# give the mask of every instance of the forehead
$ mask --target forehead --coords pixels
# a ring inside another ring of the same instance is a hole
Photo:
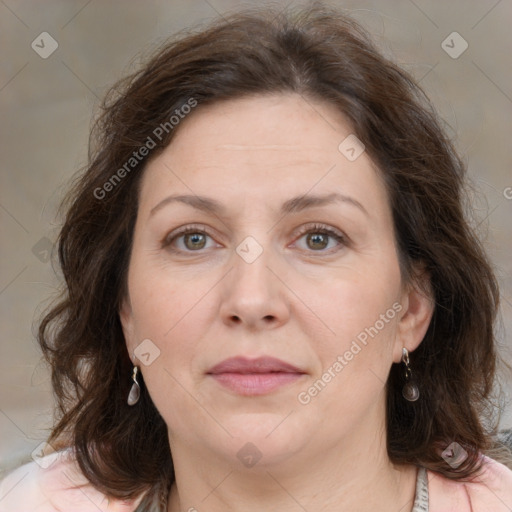
[[[197,107],[190,116],[182,121],[170,145],[148,164],[142,184],[141,205],[148,196],[153,200],[172,189],[182,192],[201,194],[215,190],[221,196],[230,197],[248,192],[254,197],[259,192],[266,197],[306,193],[310,190],[320,193],[331,192],[335,189],[342,193],[374,195],[373,201],[382,201],[385,190],[380,178],[369,157],[363,152],[355,161],[350,161],[340,149],[340,144],[353,134],[350,125],[330,103],[307,100],[296,94],[281,95],[260,96],[224,101],[210,105]]]
[[[350,134],[348,123],[334,107],[328,103],[308,100],[297,94],[281,94],[277,95],[255,96],[223,101],[197,108],[189,118],[185,118],[172,143],[178,152],[183,144],[189,144],[191,138],[197,137],[197,147],[209,150],[227,151],[250,157],[251,153],[263,151],[269,154],[284,153],[308,155],[312,151],[318,151],[317,157],[331,148],[325,155],[326,160],[332,151],[337,152],[337,142],[341,136]]]

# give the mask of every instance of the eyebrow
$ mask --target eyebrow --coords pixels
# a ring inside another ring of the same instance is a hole
[[[291,198],[283,203],[280,211],[282,215],[299,212],[309,208],[323,206],[340,202],[354,206],[367,215],[369,215],[368,212],[360,202],[353,198],[339,193],[332,193],[324,195],[313,195],[307,194]],[[226,211],[226,207],[215,199],[204,196],[192,195],[172,195],[165,198],[150,210],[150,216],[169,204],[176,202],[186,204],[204,212],[216,215],[225,215]]]

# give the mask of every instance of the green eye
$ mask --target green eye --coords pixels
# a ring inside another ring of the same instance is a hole
[[[198,232],[194,232],[192,233],[188,233],[183,236],[184,244],[187,248],[192,250],[203,249],[206,244],[206,236],[209,236],[204,233]]]
[[[208,238],[212,238],[205,231],[203,227],[195,226],[188,226],[180,231],[166,236],[162,243],[162,247],[171,249],[172,251],[179,252],[197,252],[206,248]]]

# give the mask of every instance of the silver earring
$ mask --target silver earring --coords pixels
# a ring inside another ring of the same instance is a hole
[[[420,395],[419,389],[414,380],[412,376],[412,371],[410,367],[409,354],[407,349],[403,347],[402,357],[402,361],[406,367],[405,371],[405,375],[406,383],[402,390],[402,394],[405,399],[410,402],[414,402],[417,401]]]
[[[127,403],[129,406],[133,406],[139,401],[140,395],[140,386],[137,380],[138,367],[134,365],[132,377],[133,383],[128,396]]]

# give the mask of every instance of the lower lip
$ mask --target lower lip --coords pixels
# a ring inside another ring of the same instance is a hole
[[[271,373],[246,374],[236,373],[230,373],[210,374],[215,380],[223,386],[241,395],[248,396],[254,396],[267,394],[281,387],[296,381],[304,374],[297,373],[275,372]]]

